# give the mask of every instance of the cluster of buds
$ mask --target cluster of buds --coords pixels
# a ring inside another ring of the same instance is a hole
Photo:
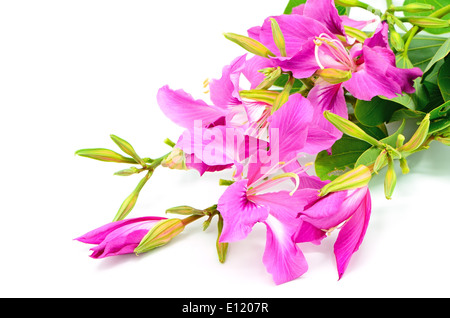
[[[409,170],[406,158],[410,155],[416,152],[427,148],[429,141],[430,114],[426,114],[420,123],[417,129],[408,141],[404,143],[405,137],[401,133],[397,137],[396,146],[394,147],[378,140],[369,135],[357,125],[351,121],[326,111],[324,114],[325,118],[346,135],[362,140],[370,144],[379,150],[379,154],[369,168],[361,165],[339,177],[322,189],[321,195],[325,195],[329,192],[346,189],[353,187],[361,187],[368,183],[371,178],[372,173],[378,174],[381,169],[387,166],[384,185],[386,199],[391,199],[393,192],[395,188],[397,179],[394,164],[395,159],[399,160],[401,169],[403,174],[407,174]],[[440,137],[432,137],[438,140],[445,135],[445,134]]]

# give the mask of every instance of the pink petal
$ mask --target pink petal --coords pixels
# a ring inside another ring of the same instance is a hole
[[[224,223],[222,233],[220,237],[220,242],[232,242],[244,239],[251,231],[255,223],[263,221],[268,217],[268,209],[251,202],[247,197],[247,186],[248,180],[242,180],[234,183],[228,187],[219,199],[217,208],[221,214],[224,220]]]
[[[182,90],[172,90],[166,85],[159,89],[157,96],[157,101],[164,114],[175,123],[185,128],[193,128],[196,122],[200,122],[201,126],[206,126],[214,122],[225,115],[227,111],[216,106],[206,104],[203,100],[194,100],[192,96]]]
[[[348,265],[352,255],[359,249],[365,235],[369,222],[371,211],[371,200],[369,191],[367,188],[363,188],[358,191],[362,192],[358,195],[361,200],[359,205],[353,215],[348,222],[347,221],[340,231],[334,246],[334,251],[336,259],[339,278],[340,279],[344,273]]]
[[[263,262],[268,272],[271,273],[274,281],[277,285],[288,282],[301,276],[308,270],[308,264],[302,252],[292,239],[292,230],[290,230],[288,225],[282,222],[273,216],[269,216],[265,223],[267,227],[266,244],[265,251],[263,257]]]

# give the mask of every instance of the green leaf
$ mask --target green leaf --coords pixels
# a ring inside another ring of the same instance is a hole
[[[358,121],[362,124],[368,126],[378,126],[384,123],[389,121],[394,112],[403,107],[402,105],[393,101],[376,96],[370,101],[358,100],[355,105],[355,115]]]
[[[322,180],[333,180],[344,173],[354,168],[354,164],[363,152],[370,148],[370,145],[364,141],[359,140],[355,138],[344,135],[341,139],[337,140],[332,147],[332,153],[330,156],[326,150],[321,152],[316,156],[315,165],[315,171],[317,176]]]
[[[442,8],[447,5],[448,5],[448,1],[442,0],[405,0],[404,4],[402,5],[406,5],[412,3],[421,3],[428,4],[434,6],[435,10],[433,12]],[[435,34],[441,34],[449,32],[449,28],[425,28],[424,30],[430,33]],[[426,12],[412,13],[404,12],[405,16],[429,16],[431,12]],[[446,14],[445,16],[440,19],[446,20],[450,20],[450,14]]]
[[[445,62],[441,67],[438,74],[437,79],[437,83],[444,101],[446,102],[450,100],[450,58],[447,58]]]
[[[443,104],[438,107],[437,107],[430,112],[430,125],[428,133],[434,133],[450,126],[450,101],[448,101]]]
[[[315,161],[315,167],[316,175],[323,180],[333,180],[344,173],[356,167],[355,162],[371,145],[364,141],[345,135],[343,137],[335,142],[331,149],[331,155],[329,155],[327,151],[323,151],[318,154]],[[356,124],[370,135],[378,140],[382,140],[387,136],[379,127],[367,127],[360,124]]]
[[[437,53],[439,49],[443,46],[447,39],[447,38],[433,36],[421,35],[416,35],[412,40],[409,47],[408,52],[408,57],[414,67],[418,67],[425,71],[427,67]],[[397,64],[397,66],[401,68],[405,68],[407,67],[402,67]],[[399,58],[397,56],[397,63]]]
[[[423,78],[427,77],[430,74],[428,74],[433,68],[437,62],[442,60],[447,56],[450,51],[450,38],[448,38],[439,48],[428,64],[424,71]]]

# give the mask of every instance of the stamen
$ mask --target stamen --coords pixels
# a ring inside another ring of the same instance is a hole
[[[299,186],[300,182],[299,176],[297,174],[290,172],[292,173],[286,173],[273,177],[272,180],[275,180],[288,177],[296,179],[295,180],[295,186],[293,190],[290,193],[291,196],[295,193]]]

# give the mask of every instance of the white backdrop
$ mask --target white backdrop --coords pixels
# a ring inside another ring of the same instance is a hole
[[[267,16],[281,14],[288,1],[265,0],[191,1],[149,1],[49,0],[43,1],[0,1],[0,74],[1,144],[0,297],[429,297],[450,297],[450,264],[448,227],[450,216],[448,204],[450,150],[441,144],[432,143],[430,150],[410,157],[410,175],[400,176],[393,200],[384,200],[382,176],[371,182],[373,205],[372,218],[363,244],[352,260],[343,278],[338,282],[332,250],[333,236],[318,247],[302,246],[310,268],[302,278],[279,286],[274,285],[262,262],[266,230],[258,225],[246,240],[230,245],[226,264],[218,263],[215,250],[216,226],[202,232],[200,222],[191,226],[169,245],[140,256],[128,255],[100,260],[88,258],[90,246],[72,239],[112,220],[121,203],[134,188],[141,176],[119,177],[112,174],[128,165],[101,162],[74,156],[76,149],[98,147],[117,149],[108,134],[115,134],[129,141],[142,156],[157,157],[169,151],[163,141],[167,136],[175,141],[182,130],[166,119],[156,104],[156,92],[163,85],[184,89],[198,98],[204,98],[202,83],[205,79],[219,77],[222,67],[244,51],[221,36],[223,32],[245,33],[248,28],[260,24]],[[150,215],[163,216],[166,208],[184,204],[204,208],[216,203],[224,188],[218,186],[217,179],[228,174],[208,174],[201,178],[193,171],[186,172],[159,169],[145,187],[130,217]],[[383,10],[384,1],[370,1]],[[361,11],[353,10],[353,17],[362,19]]]

